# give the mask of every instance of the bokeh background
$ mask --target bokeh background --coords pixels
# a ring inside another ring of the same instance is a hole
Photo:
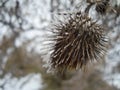
[[[111,0],[111,4],[115,9],[118,13],[108,12],[105,16],[97,15],[95,12],[94,7],[91,9],[90,14],[93,18],[98,20],[99,23],[103,24],[106,28],[106,36],[108,37],[109,43],[108,49],[106,54],[103,60],[90,66],[88,70],[84,72],[80,70],[81,71],[70,71],[61,76],[61,75],[46,72],[50,69],[45,67],[49,66],[49,52],[48,47],[44,47],[44,42],[47,38],[45,37],[50,34],[52,34],[47,30],[51,28],[51,23],[55,22],[55,18],[59,18],[63,16],[62,15],[57,15],[57,13],[63,13],[63,12],[68,13],[80,10],[80,5],[81,5],[85,6],[85,2],[82,2],[82,0],[0,0],[0,90],[120,90],[120,0]],[[47,55],[44,55],[45,52],[47,52]]]

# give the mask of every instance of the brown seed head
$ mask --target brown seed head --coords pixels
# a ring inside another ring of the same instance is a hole
[[[91,18],[86,15],[88,14],[75,13],[77,14],[71,15],[68,18],[68,20],[64,20],[67,22],[62,22],[55,27],[55,32],[53,32],[57,35],[54,38],[55,44],[53,47],[54,50],[51,55],[51,63],[53,68],[56,68],[61,70],[68,69],[76,69],[85,67],[89,62],[96,60],[100,60],[104,54],[106,47],[105,49],[106,40],[105,42],[104,28],[96,23],[97,22],[93,22]]]
[[[109,1],[111,0],[102,0],[102,1],[97,3],[96,6],[96,11],[101,14],[102,14],[102,15],[107,13],[107,12],[110,7]]]

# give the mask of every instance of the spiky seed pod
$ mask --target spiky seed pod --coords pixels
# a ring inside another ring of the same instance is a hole
[[[111,0],[102,0],[102,1],[97,3],[96,6],[96,8],[95,8],[97,12],[101,14],[101,15],[106,14],[110,7],[109,2]]]
[[[60,70],[69,69],[77,69],[85,67],[88,63],[93,61],[96,60],[100,60],[104,54],[106,48],[105,47],[105,43],[106,43],[105,39],[104,28],[95,22],[89,17],[88,18],[87,14],[75,13],[77,14],[71,15],[67,18],[68,19],[62,22],[61,20],[60,24],[56,25],[54,32],[56,35],[53,40],[56,42],[54,46],[53,47],[54,50],[51,55],[51,63],[53,68],[56,68]]]

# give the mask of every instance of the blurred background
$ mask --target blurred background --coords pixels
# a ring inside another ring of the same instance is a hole
[[[98,21],[106,27],[106,32],[109,40],[109,44],[107,53],[102,62],[100,62],[89,67],[89,68],[86,72],[80,71],[76,71],[66,72],[64,76],[56,75],[58,74],[47,73],[46,63],[49,61],[49,55],[44,59],[43,51],[45,52],[45,51],[49,53],[46,46],[46,50],[43,50],[43,46],[44,48],[43,42],[48,38],[44,37],[51,33],[47,30],[52,27],[49,26],[54,21],[54,17],[60,17],[55,13],[66,12],[72,12],[75,10],[80,10],[79,5],[82,3],[84,7],[84,2],[81,2],[81,0],[0,0],[0,90],[120,90],[120,0],[111,0],[112,3],[111,3],[117,12],[118,13],[109,12]],[[95,18],[97,18],[94,12],[94,6],[91,10],[91,16]]]

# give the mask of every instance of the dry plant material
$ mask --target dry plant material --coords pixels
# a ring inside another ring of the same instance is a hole
[[[101,15],[105,15],[107,13],[111,12],[111,11],[115,13],[117,13],[115,9],[114,9],[110,3],[110,0],[87,0],[86,2],[93,6],[94,5],[95,5],[95,9],[97,13]]]
[[[102,1],[97,3],[96,6],[96,8],[95,8],[97,12],[103,15],[104,13],[105,15],[107,11],[111,8],[109,2],[111,0],[102,0]]]
[[[63,21],[60,21],[59,24],[56,25],[54,29],[54,32],[56,36],[54,36],[55,45],[53,47],[54,50],[53,51],[50,58],[51,58],[51,61],[52,67],[64,71],[62,70],[69,69],[81,69],[85,67],[90,62],[94,62],[96,59],[97,61],[103,58],[106,48],[106,40],[104,31],[105,31],[103,27],[102,26],[98,24],[89,17],[88,14],[79,12],[80,13],[77,13],[69,15],[69,17]]]

